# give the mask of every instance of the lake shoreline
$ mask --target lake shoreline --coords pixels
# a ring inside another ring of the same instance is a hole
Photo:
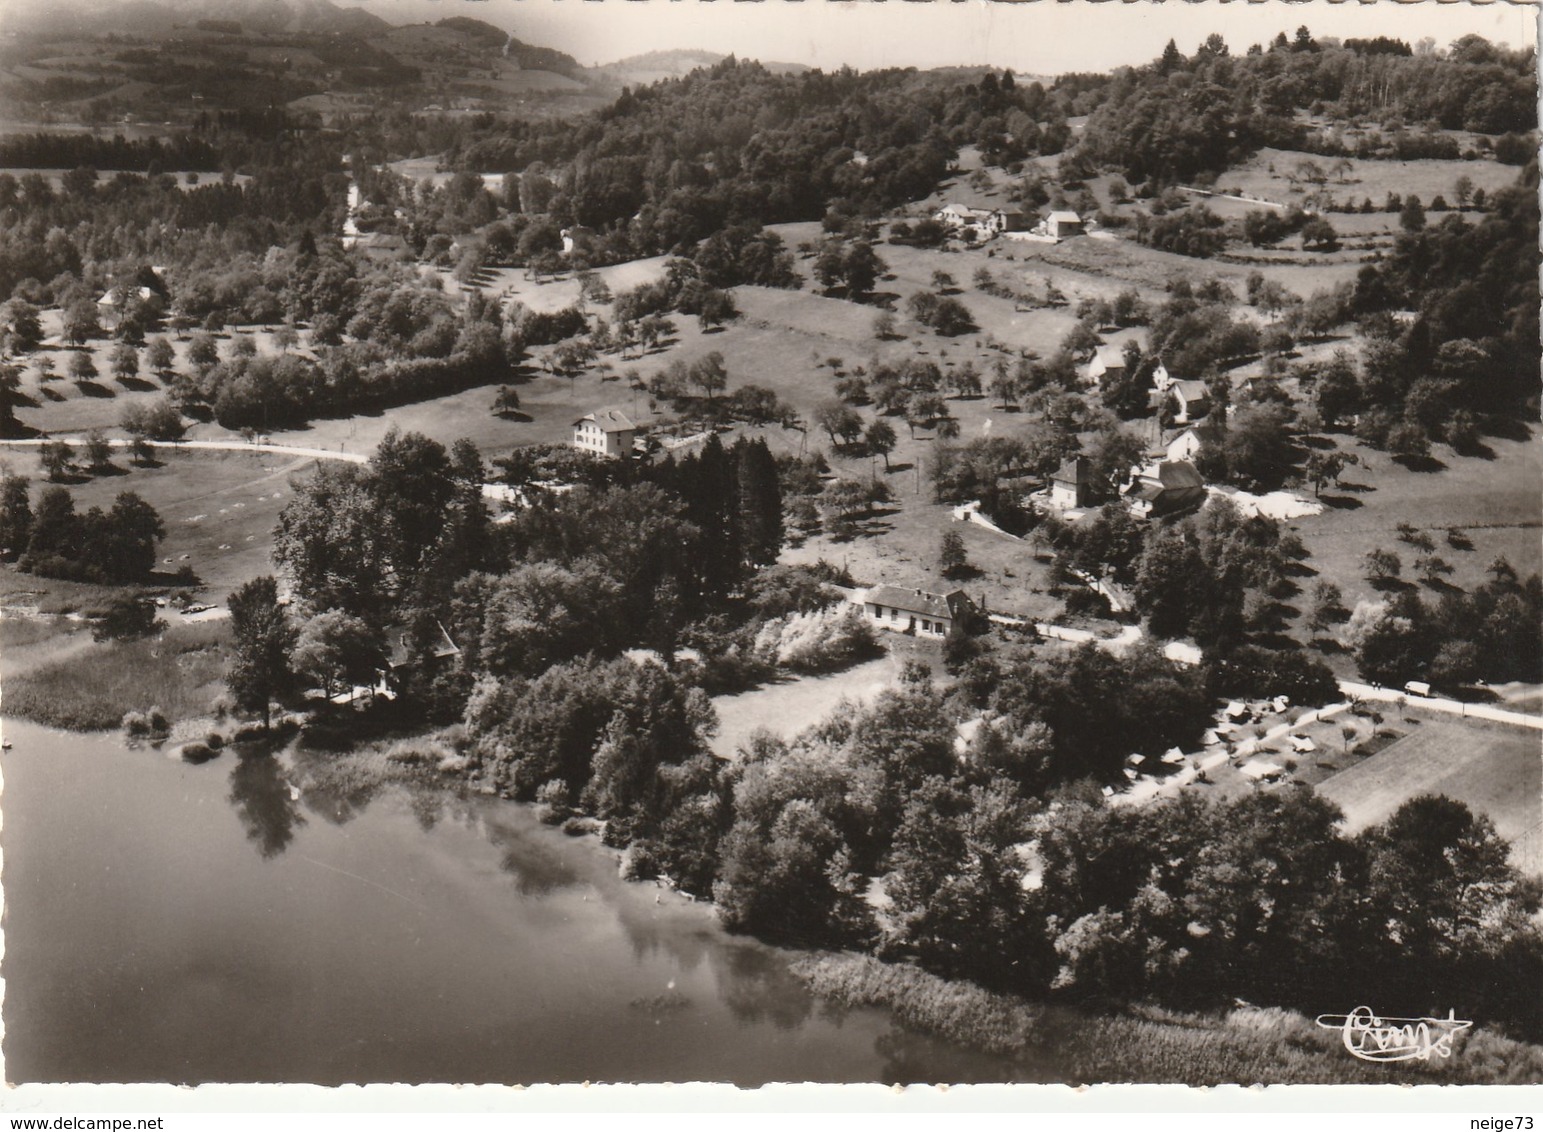
[[[879,1010],[907,1031],[993,1064],[1001,1080],[1073,1084],[1117,1082],[1176,1083],[1198,1087],[1224,1083],[1439,1083],[1506,1084],[1543,1080],[1543,1050],[1478,1030],[1467,1035],[1457,1057],[1437,1065],[1394,1070],[1353,1060],[1341,1049],[1338,1035],[1317,1029],[1309,1019],[1284,1010],[1244,1007],[1219,1015],[1193,1015],[1139,1008],[1109,1013],[992,993],[965,981],[943,979],[905,963],[886,963],[866,954],[800,951],[722,932],[726,946],[747,946],[776,957],[823,1011]],[[250,760],[271,761],[294,800],[344,799],[358,813],[397,789],[429,800],[429,808],[473,805],[527,829],[540,822],[544,851],[577,863],[578,873],[614,890],[622,904],[650,907],[686,932],[701,931],[709,920],[720,933],[715,907],[656,882],[653,902],[647,902],[648,886],[626,876],[626,852],[604,844],[599,823],[558,831],[545,819],[542,806],[499,796],[457,777],[453,749],[437,732],[413,738],[379,741],[340,753],[303,748],[291,737],[269,755],[242,744],[224,747],[232,773]],[[47,730],[60,739],[126,742],[121,733]],[[157,747],[168,763],[196,764],[179,759],[174,741]]]

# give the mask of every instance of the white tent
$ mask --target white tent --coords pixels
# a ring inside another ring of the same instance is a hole
[[[1281,776],[1284,772],[1280,766],[1257,760],[1250,760],[1238,768],[1245,777],[1256,781],[1273,779]]]

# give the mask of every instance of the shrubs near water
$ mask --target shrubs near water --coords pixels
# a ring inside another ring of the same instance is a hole
[[[163,738],[169,734],[170,723],[159,707],[152,707],[148,712],[130,711],[123,716],[122,727],[127,737],[134,739],[148,739]]]

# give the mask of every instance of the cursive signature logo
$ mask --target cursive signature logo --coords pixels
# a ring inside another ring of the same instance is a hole
[[[1355,1057],[1370,1061],[1428,1060],[1433,1056],[1448,1058],[1452,1056],[1454,1039],[1458,1033],[1472,1025],[1471,1021],[1457,1020],[1451,1010],[1447,1019],[1423,1018],[1381,1018],[1368,1007],[1359,1006],[1347,1015],[1319,1015],[1316,1020],[1318,1027],[1341,1031],[1344,1047]]]

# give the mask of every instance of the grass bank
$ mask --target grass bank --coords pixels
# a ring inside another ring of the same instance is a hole
[[[460,780],[453,777],[464,766],[464,760],[445,733],[367,741],[355,746],[336,747],[330,742],[318,744],[302,730],[300,741],[291,748],[290,755],[296,779],[304,789],[350,796],[373,793],[383,787],[395,784],[434,785],[453,790]]]
[[[77,731],[117,729],[126,713],[157,708],[173,720],[210,715],[223,688],[228,626],[218,622],[174,626],[158,637],[101,645],[8,678],[3,689],[5,714],[50,726]]]
[[[1378,1065],[1353,1059],[1343,1048],[1338,1033],[1320,1028],[1310,1019],[1285,1010],[1244,1007],[1222,1015],[1191,1015],[1152,1010],[1102,1015],[995,994],[968,983],[941,979],[918,969],[853,954],[817,954],[796,961],[792,969],[820,996],[845,1005],[889,1008],[907,1026],[991,1053],[1022,1058],[1070,1083],[1176,1083],[1199,1087],[1221,1084],[1519,1084],[1543,1082],[1543,1047],[1514,1042],[1484,1031],[1470,1031],[1459,1038],[1453,1058]]]

